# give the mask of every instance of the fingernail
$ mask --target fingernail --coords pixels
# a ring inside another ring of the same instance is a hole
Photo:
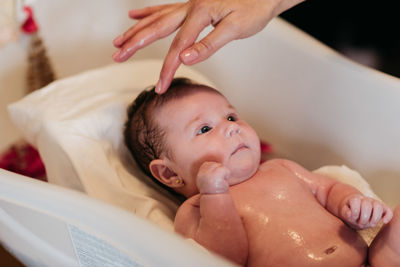
[[[161,90],[162,82],[161,84],[161,80],[160,78],[156,85],[156,90],[155,88],[156,93],[160,94]]]
[[[120,43],[121,43],[123,39],[123,35],[119,35],[121,36],[116,37],[113,42],[115,45],[120,45]]]
[[[184,53],[182,57],[182,61],[185,63],[189,63],[193,61],[198,58],[199,54],[198,51],[192,48],[190,49],[185,52]]]
[[[121,49],[117,50],[112,56],[112,57],[115,61],[116,60],[118,59],[120,54],[121,54]]]

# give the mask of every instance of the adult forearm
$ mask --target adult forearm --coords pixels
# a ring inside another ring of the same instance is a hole
[[[277,0],[278,3],[273,13],[273,17],[277,16],[283,12],[295,6],[300,3],[306,1],[304,0]]]

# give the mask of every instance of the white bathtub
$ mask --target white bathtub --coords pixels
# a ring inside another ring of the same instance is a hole
[[[208,60],[193,67],[214,81],[265,141],[270,142],[280,156],[292,159],[311,169],[326,165],[346,165],[360,172],[382,199],[392,206],[400,203],[400,124],[398,119],[400,112],[400,80],[352,62],[281,20],[276,19],[263,31],[254,37],[229,44]],[[112,39],[134,23],[126,16],[129,9],[166,1],[98,0],[83,1],[71,0],[37,0],[33,5],[43,38],[58,78],[66,77],[82,71],[112,63],[111,56],[113,52]],[[8,118],[6,106],[24,95],[24,73],[26,66],[26,37],[17,42],[0,49],[0,150],[4,148],[19,138],[19,134]],[[172,39],[167,38],[137,53],[131,60],[142,58],[163,58]],[[2,171],[0,175],[0,184],[13,186],[12,175]],[[11,198],[16,203],[20,194],[6,195],[6,189],[0,188],[0,197]],[[10,208],[6,211],[17,219],[22,218],[18,208]],[[18,186],[26,185],[26,192],[32,193],[28,180],[18,180]],[[39,203],[40,208],[52,209],[43,203]],[[24,208],[30,202],[21,201]],[[29,196],[29,200],[34,202],[35,196]],[[110,233],[105,233],[106,238],[110,240]],[[50,198],[52,193],[43,194]]]

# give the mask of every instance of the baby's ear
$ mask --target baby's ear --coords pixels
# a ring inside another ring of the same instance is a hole
[[[167,166],[165,161],[161,159],[157,159],[152,161],[151,161],[149,165],[149,168],[153,176],[159,181],[169,187],[174,188],[178,188],[183,186],[184,184],[181,178]]]

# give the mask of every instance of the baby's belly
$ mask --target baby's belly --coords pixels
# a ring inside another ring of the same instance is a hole
[[[271,184],[266,190],[261,190],[259,186],[253,190],[241,190],[241,195],[233,195],[238,211],[242,218],[248,235],[249,245],[249,251],[248,266],[353,266],[361,266],[366,257],[367,246],[357,232],[349,228],[339,219],[330,213],[320,205],[310,191],[300,183],[296,182],[292,184],[284,183]],[[242,192],[251,192],[247,196]],[[247,203],[243,199],[249,200]]]
[[[245,220],[245,226],[247,230],[249,242],[249,251],[248,266],[338,266],[342,267],[347,266],[361,266],[365,260],[367,248],[365,243],[357,233],[343,224],[340,220],[317,210],[309,210],[314,213],[306,216],[300,213],[296,213],[291,216],[288,214],[274,214],[261,218],[264,215],[258,214],[252,222]],[[318,220],[314,217],[319,215]]]

